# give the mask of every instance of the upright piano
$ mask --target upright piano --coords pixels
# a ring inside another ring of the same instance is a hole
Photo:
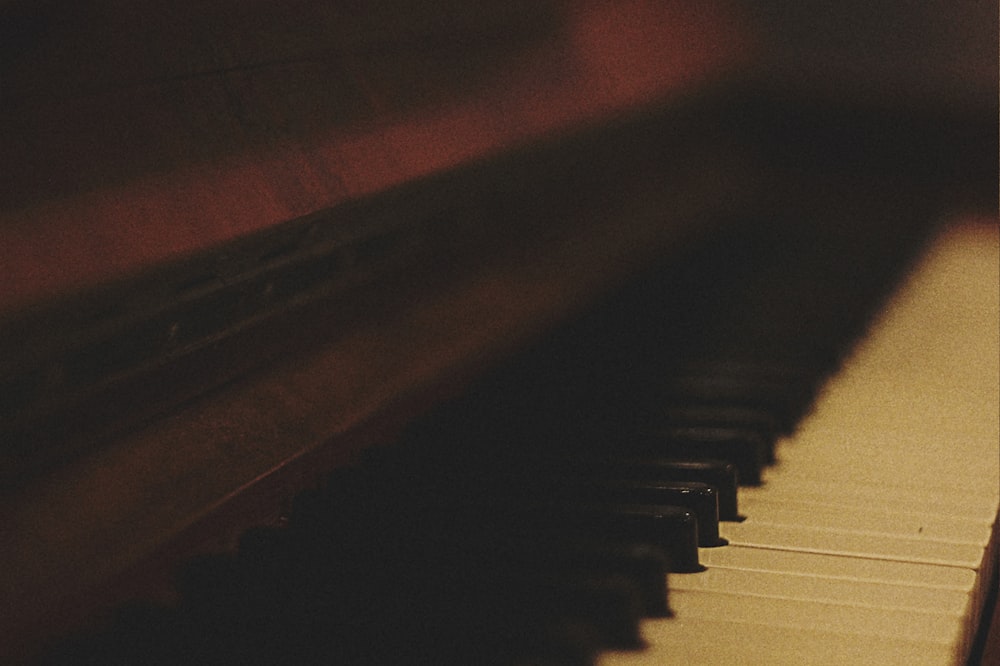
[[[0,658],[6,663],[475,663],[516,664],[769,663],[1000,664],[996,615],[1000,475],[996,7],[860,3],[622,2],[367,2],[71,3],[0,1],[0,392]]]

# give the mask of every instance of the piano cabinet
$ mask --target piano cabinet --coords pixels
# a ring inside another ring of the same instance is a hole
[[[827,258],[878,273],[880,251],[916,252],[944,219],[968,212],[996,213],[996,78],[981,74],[979,36],[958,47],[914,18],[943,60],[968,75],[913,78],[898,69],[901,43],[891,59],[868,53],[891,85],[871,85],[846,58],[835,76],[813,76],[792,55],[813,63],[848,33],[808,49],[808,20],[772,7],[756,13],[738,2],[507,3],[506,7],[383,0],[371,7],[317,3],[179,3],[168,9],[150,4],[0,2],[0,115],[3,119],[0,260],[7,278],[0,290],[0,525],[0,658],[15,662],[42,659],[72,635],[99,635],[122,606],[140,598],[169,608],[178,603],[177,568],[203,555],[231,553],[251,527],[286,527],[298,498],[411,436],[414,427],[509,373],[529,379],[519,403],[546,378],[560,408],[573,411],[571,380],[593,379],[660,385],[637,369],[654,361],[628,355],[653,338],[625,324],[640,319],[681,347],[710,347],[680,323],[694,311],[698,328],[722,330],[770,301],[747,286],[766,283],[810,311],[811,301],[784,283],[781,271],[805,270],[815,244],[828,244]],[[724,355],[800,344],[792,317],[773,343],[762,325],[725,341]],[[860,336],[874,306],[840,325]],[[551,377],[541,377],[525,359],[558,364]],[[971,31],[987,23],[962,16],[958,24]],[[996,619],[983,663],[996,651]],[[608,415],[595,408],[584,422],[595,425]]]

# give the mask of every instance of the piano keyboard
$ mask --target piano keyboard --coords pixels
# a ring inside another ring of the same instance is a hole
[[[776,465],[758,471],[772,454],[748,437],[734,451],[746,478],[761,474],[763,483],[739,488],[740,521],[719,523],[724,545],[700,548],[694,508],[602,507],[595,495],[574,509],[544,486],[554,478],[570,478],[569,493],[591,462],[611,466],[635,431],[616,432],[623,415],[649,415],[645,389],[660,389],[654,403],[680,383],[696,392],[743,390],[736,374],[700,383],[681,373],[697,365],[704,341],[710,353],[756,351],[765,339],[801,363],[803,348],[819,359],[809,373],[822,375],[865,318],[849,307],[850,317],[803,311],[801,326],[789,319],[788,297],[805,309],[801,285],[784,294],[775,279],[792,270],[812,276],[817,298],[878,304],[879,288],[844,285],[842,269],[818,270],[805,257],[822,245],[807,234],[787,248],[771,248],[749,265],[750,287],[736,268],[711,287],[712,274],[732,259],[694,260],[666,284],[691,278],[715,296],[705,309],[689,300],[687,288],[666,311],[680,330],[677,338],[642,321],[631,330],[621,311],[659,322],[663,314],[644,299],[569,327],[574,338],[556,336],[495,377],[488,377],[427,421],[416,424],[400,445],[372,453],[365,464],[335,472],[320,489],[298,495],[286,526],[245,533],[236,554],[191,561],[179,574],[177,606],[123,608],[106,632],[70,640],[51,652],[52,663],[413,663],[585,665],[692,663],[962,664],[984,606],[997,550],[991,531],[997,510],[997,230],[963,227],[944,235],[858,348],[822,391],[812,414],[775,448]],[[672,404],[669,419],[695,419],[706,433],[705,416],[720,413],[763,431],[788,429],[812,396],[795,369],[755,371],[784,383],[742,395],[747,401],[774,404],[774,419],[752,406]],[[779,304],[770,314],[792,331],[754,329],[754,310]],[[858,274],[878,275],[877,252],[858,262]],[[805,253],[788,265],[774,266],[773,254],[789,249]],[[641,349],[672,343],[666,359],[645,358]],[[652,536],[664,551],[626,544]],[[612,510],[630,521],[624,529],[607,521]],[[780,296],[757,296],[760,284],[776,287]],[[724,450],[710,437],[688,445]],[[656,379],[664,368],[676,371],[666,383]],[[622,489],[597,483],[582,492]],[[633,341],[633,348],[593,348]]]
[[[705,572],[670,576],[670,602],[675,618],[646,621],[642,631],[649,647],[642,651],[605,653],[601,666],[677,663],[706,664],[965,664],[997,563],[998,460],[998,386],[998,248],[996,227],[958,227],[942,236],[835,378],[823,390],[814,412],[778,448],[778,464],[766,471],[763,486],[740,489],[740,506],[746,521],[720,525],[729,547],[701,550]]]

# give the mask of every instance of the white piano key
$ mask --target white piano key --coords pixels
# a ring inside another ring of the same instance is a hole
[[[803,628],[792,631],[782,627],[707,619],[679,617],[671,621],[646,622],[643,626],[643,635],[650,647],[642,651],[603,653],[597,661],[598,666],[661,666],[665,664],[719,665],[742,664],[766,664],[770,666],[798,666],[816,664],[835,666],[863,666],[895,664],[910,666],[937,666],[955,661],[959,646],[934,642],[885,637],[873,640],[816,628]]]
[[[951,644],[961,632],[961,613],[953,613],[879,607],[784,597],[772,597],[705,590],[679,590],[671,595],[671,606],[677,616],[723,620],[736,623],[782,627],[791,631],[816,628],[821,628],[834,633],[854,635],[860,637],[889,637],[946,644]]]
[[[810,525],[832,530],[842,530],[903,538],[918,538],[933,541],[944,541],[957,542],[968,541],[973,535],[980,534],[983,539],[988,539],[991,527],[989,523],[942,514],[916,511],[885,511],[878,508],[861,507],[862,511],[849,510],[845,507],[820,504],[782,502],[763,500],[742,503],[744,511],[753,516],[753,524],[786,525]]]
[[[909,580],[904,583],[888,583],[821,576],[810,572],[796,573],[754,570],[715,568],[698,575],[673,576],[671,580],[671,589],[681,593],[672,595],[674,612],[695,615],[704,613],[708,604],[715,604],[715,618],[742,622],[757,621],[797,628],[801,626],[835,628],[839,631],[862,635],[868,634],[950,642],[971,644],[975,626],[964,621],[979,602],[973,579],[958,589],[945,589],[920,584],[920,580]],[[698,606],[687,595],[695,592],[710,596]],[[737,595],[745,598],[735,602],[724,595]]]
[[[782,525],[758,524],[748,521],[744,523],[728,523],[719,531],[731,544],[779,550],[786,550],[930,564],[977,569],[980,564],[986,543],[957,543],[933,541],[894,539],[888,536],[868,534],[843,530],[830,530],[809,525]]]
[[[929,490],[923,493],[911,489],[885,486],[874,486],[851,481],[835,482],[785,476],[773,479],[769,476],[767,483],[760,488],[740,488],[740,505],[742,510],[759,502],[823,505],[856,509],[866,507],[875,510],[931,514],[947,516],[956,516],[965,520],[988,525],[992,524],[996,511],[996,499],[990,496],[990,491],[983,491],[984,496],[955,490],[948,492]],[[972,487],[989,487],[989,483],[985,481]]]
[[[704,549],[700,551],[700,561],[710,570],[716,568],[785,573],[796,575],[805,574],[840,580],[917,586],[947,590],[965,591],[971,589],[976,579],[976,572],[970,569],[947,567],[921,563],[843,557],[834,555],[730,546],[722,548]]]
[[[878,609],[891,609],[943,613],[956,617],[965,612],[970,594],[964,589],[945,589],[908,583],[891,583],[868,580],[854,580],[818,575],[806,572],[768,571],[713,567],[697,575],[675,575],[670,578],[670,590],[715,592],[742,595],[816,601],[829,604],[848,605]]]
[[[990,538],[991,522],[926,511],[910,511],[888,510],[878,507],[849,507],[823,503],[767,501],[768,499],[742,503],[743,510],[751,516],[754,524],[791,525],[807,524],[826,529],[851,531],[874,535],[885,535],[895,538],[953,542],[984,542]]]

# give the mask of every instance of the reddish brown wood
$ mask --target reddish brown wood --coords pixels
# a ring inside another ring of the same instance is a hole
[[[3,65],[0,213],[0,262],[6,275],[0,288],[0,313],[113,278],[327,207],[549,136],[591,125],[664,99],[681,98],[729,75],[745,61],[747,38],[732,13],[720,3],[641,2],[609,3],[514,3],[509,10],[458,11],[450,4],[384,0],[376,13],[303,0],[281,8],[271,3],[172,3],[169,10],[154,2],[65,4],[40,13],[39,35]]]

